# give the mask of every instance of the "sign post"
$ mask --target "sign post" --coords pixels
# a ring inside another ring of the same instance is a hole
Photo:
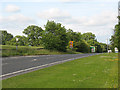
[[[73,41],[70,41],[69,44],[69,45],[72,50],[73,46]]]
[[[90,49],[93,54],[95,51],[95,46],[91,46]]]

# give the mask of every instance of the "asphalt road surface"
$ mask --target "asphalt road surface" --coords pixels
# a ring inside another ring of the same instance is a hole
[[[2,76],[0,76],[1,77],[4,79],[14,76],[29,72],[37,70],[43,68],[48,67],[53,65],[58,64],[72,60],[74,60],[80,58],[86,57],[94,55],[96,55],[99,53],[94,53],[90,54],[72,54],[56,55],[45,55],[29,56],[22,56],[12,57],[2,58]]]

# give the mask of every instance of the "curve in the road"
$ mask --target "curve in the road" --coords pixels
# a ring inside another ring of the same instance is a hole
[[[31,56],[27,56],[13,57],[3,58],[2,61],[2,75],[0,77],[2,77],[4,79],[14,76],[29,72],[37,70],[43,68],[58,64],[69,61],[74,60],[80,58],[86,57],[94,55],[95,55],[99,54],[97,53],[92,54],[94,53],[90,54],[73,54],[57,55],[47,55]]]

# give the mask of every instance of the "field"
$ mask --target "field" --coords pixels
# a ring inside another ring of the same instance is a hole
[[[58,54],[78,54],[79,53],[80,55],[80,52],[76,52],[71,50],[67,50],[67,52],[63,52],[55,51],[56,50],[52,51],[44,49],[42,46],[37,47],[29,46],[18,46],[16,50],[16,46],[3,45],[1,46],[0,47],[2,47],[2,57],[15,56],[19,55],[18,56],[33,55],[43,55]]]
[[[4,80],[3,81],[3,88],[117,88],[118,86],[118,55],[113,53],[109,54],[105,53],[107,54],[102,54],[88,57],[79,59],[72,61],[66,62],[62,64],[57,65],[39,70],[29,73],[17,76]]]

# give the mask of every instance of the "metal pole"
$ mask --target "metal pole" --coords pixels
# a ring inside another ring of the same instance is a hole
[[[16,51],[18,47],[18,46],[17,43],[18,45],[17,41],[18,43],[18,38],[16,38]]]
[[[108,51],[108,38],[107,40],[107,53]]]
[[[118,3],[118,18],[120,15],[120,0]],[[120,22],[119,18],[118,20],[118,24]]]
[[[118,35],[120,35],[120,0],[118,3],[118,29],[119,27]],[[119,44],[120,40],[119,38],[118,41],[118,49],[119,51],[117,52],[120,52],[120,48],[119,50],[120,46]],[[120,39],[120,36],[119,37]]]
[[[120,87],[120,54],[118,50],[118,90]],[[120,23],[120,0],[118,3],[118,26],[120,30],[120,25],[119,27]],[[119,42],[120,40],[118,40],[118,44]],[[119,47],[119,46],[118,45],[118,47]]]

